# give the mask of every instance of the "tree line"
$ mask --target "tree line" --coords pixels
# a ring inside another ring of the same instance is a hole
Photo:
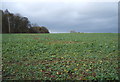
[[[42,26],[39,26],[31,24],[28,18],[27,17],[23,17],[19,14],[15,14],[11,13],[6,9],[5,11],[1,10],[0,11],[1,13],[2,11],[2,33],[49,33],[49,31],[46,27]]]

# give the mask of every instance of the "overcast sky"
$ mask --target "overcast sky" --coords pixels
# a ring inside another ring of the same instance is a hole
[[[112,0],[109,0],[112,2],[102,2],[104,1],[98,2],[94,0],[93,2],[87,2],[90,0],[82,1],[69,1],[65,0],[59,1],[51,1],[51,2],[46,0],[44,1],[33,0],[27,1],[29,0],[23,1],[18,0],[9,2],[8,0],[2,2],[2,10],[8,9],[11,13],[18,13],[22,15],[23,16],[28,17],[31,23],[35,23],[41,26],[46,26],[50,31],[51,32],[69,32],[72,30],[79,32],[92,32],[107,33],[111,33],[118,32],[118,3]]]

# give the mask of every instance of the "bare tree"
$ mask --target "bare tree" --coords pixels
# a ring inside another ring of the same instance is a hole
[[[71,29],[70,33],[76,33],[76,31],[72,30]]]
[[[10,32],[10,21],[9,14],[10,14],[8,10],[6,8],[5,13],[7,16],[8,24],[9,30],[9,34]]]

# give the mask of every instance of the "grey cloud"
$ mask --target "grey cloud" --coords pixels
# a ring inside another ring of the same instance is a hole
[[[41,26],[47,26],[50,31],[53,32],[68,32],[71,30],[73,30],[83,32],[117,32],[117,20],[118,16],[117,7],[117,3],[109,2],[99,2],[83,3],[72,3],[66,2],[68,3],[48,2],[42,2],[36,3],[38,2],[31,3],[27,2],[19,3],[14,2],[12,3],[7,2],[9,3],[3,3],[3,9],[8,9],[12,12],[16,13],[20,13],[23,16],[27,16],[30,20],[32,23],[36,23],[40,25]]]

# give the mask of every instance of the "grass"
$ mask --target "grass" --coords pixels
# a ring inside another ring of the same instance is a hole
[[[118,68],[119,70],[118,63],[118,35],[115,33],[68,33],[64,34],[65,33],[61,34],[3,34],[3,40],[2,44],[3,46],[2,50],[3,68],[3,80],[53,80],[103,80],[118,80]]]

